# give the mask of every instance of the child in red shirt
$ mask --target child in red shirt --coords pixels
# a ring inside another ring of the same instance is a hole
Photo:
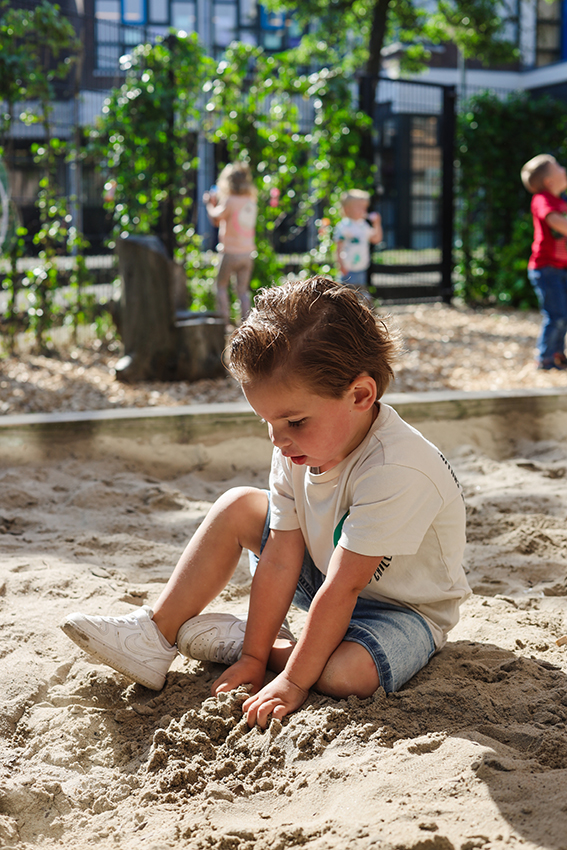
[[[543,318],[541,330],[538,341],[538,368],[546,370],[553,369],[567,370],[567,359],[565,355],[565,338],[567,327],[567,203],[560,195],[567,189],[567,171],[549,154],[540,154],[528,161],[521,170],[521,178],[525,188],[533,194],[531,205],[534,227],[534,238],[528,268],[528,276],[537,294]]]

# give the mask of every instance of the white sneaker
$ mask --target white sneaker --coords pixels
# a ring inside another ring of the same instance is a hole
[[[180,653],[191,659],[232,665],[240,658],[246,629],[247,613],[236,615],[225,613],[209,613],[194,617],[184,623],[180,628],[177,635],[177,648]],[[289,628],[286,620],[280,629],[277,637],[290,640],[296,642]]]
[[[127,616],[115,617],[91,616],[79,613],[72,614],[60,625],[66,635],[85,651],[129,678],[151,689],[159,690],[164,686],[166,674],[177,653],[176,647],[169,644],[163,636],[151,618],[153,611],[147,606],[143,606]]]

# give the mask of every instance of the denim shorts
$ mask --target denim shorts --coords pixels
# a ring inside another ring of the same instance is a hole
[[[353,271],[349,272],[341,277],[341,283],[344,285],[359,287],[367,287],[367,270],[361,270],[359,271]]]
[[[426,665],[436,650],[431,631],[424,618],[411,609],[372,599],[359,598],[354,608],[350,623],[343,640],[358,643],[368,651],[375,663],[381,685],[387,693],[397,691],[422,668]],[[308,611],[314,596],[325,580],[325,575],[318,570],[306,548],[300,576],[292,603],[302,610]],[[270,508],[268,509],[261,545],[262,550],[269,535]],[[253,576],[259,559],[250,552],[250,571]]]

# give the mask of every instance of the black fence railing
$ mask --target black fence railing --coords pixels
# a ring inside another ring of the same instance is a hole
[[[382,184],[382,197],[378,206],[383,220],[384,242],[374,254],[369,279],[371,291],[385,302],[437,300],[450,301],[452,297],[453,242],[455,106],[456,94],[454,87],[416,81],[384,79],[380,81],[375,112],[376,144],[376,157]]]

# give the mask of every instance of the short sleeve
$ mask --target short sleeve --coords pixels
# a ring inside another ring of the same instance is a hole
[[[341,220],[336,226],[334,230],[334,240],[337,241],[343,240],[345,238],[343,220]]]
[[[339,543],[346,549],[368,556],[385,555],[412,555],[418,551],[427,532],[443,505],[443,498],[432,480],[425,474],[415,469],[392,464],[384,467],[378,473],[376,469],[370,471],[358,480],[349,514],[344,523]]]
[[[531,205],[532,213],[540,219],[545,219],[547,215],[553,212],[559,212],[564,213],[566,210],[566,204],[561,198],[557,198],[548,192],[544,193],[537,193],[533,196]]]

